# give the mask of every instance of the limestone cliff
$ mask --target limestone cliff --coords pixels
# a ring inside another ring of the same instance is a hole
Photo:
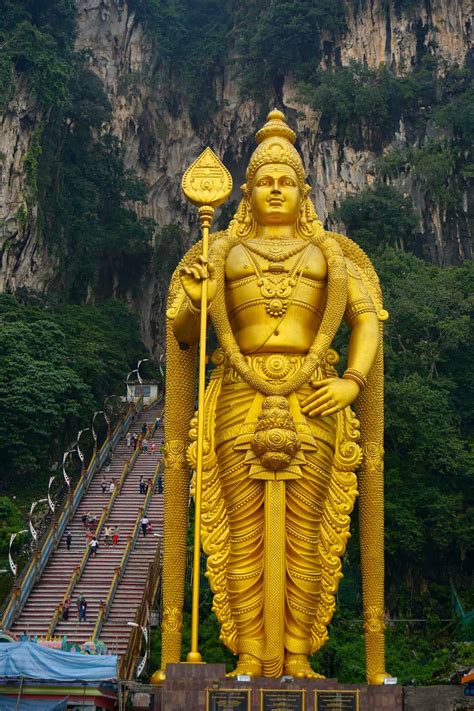
[[[228,68],[214,86],[217,108],[211,120],[197,131],[193,126],[184,103],[170,108],[166,101],[164,87],[170,79],[159,64],[153,40],[123,0],[78,0],[78,27],[77,48],[91,50],[91,67],[101,79],[113,108],[112,131],[125,143],[127,164],[149,185],[149,200],[145,210],[161,227],[174,223],[180,224],[188,244],[196,234],[194,214],[180,195],[180,178],[185,169],[206,144],[211,145],[233,172],[236,200],[246,161],[254,143],[254,133],[262,119],[262,109],[253,100],[242,101],[237,82]],[[408,70],[426,48],[440,57],[446,66],[464,63],[471,50],[472,0],[426,0],[414,3],[408,12],[397,11],[397,3],[380,0],[362,0],[347,4],[347,31],[340,36],[323,37],[323,62],[324,66],[345,65],[354,60],[376,67],[383,61],[399,72]],[[25,200],[23,161],[35,128],[41,116],[26,88],[22,88],[0,120],[0,247],[2,251],[1,289],[14,291],[23,286],[42,292],[48,292],[56,265],[36,236],[34,212],[25,217],[22,210]],[[374,181],[375,153],[364,147],[357,149],[332,137],[318,136],[319,114],[296,101],[293,80],[287,77],[280,96],[274,98],[296,128],[318,211],[323,220],[348,195],[364,189]],[[440,264],[456,263],[470,255],[469,229],[472,224],[473,194],[465,193],[462,211],[455,222],[447,223],[442,209],[431,201],[419,180],[408,173],[400,187],[412,195],[420,218],[420,228],[429,258]],[[151,351],[158,353],[162,339],[162,316],[163,284],[151,267],[142,293],[135,305],[141,315],[144,339]],[[395,139],[399,144],[406,141],[404,127],[402,123]]]

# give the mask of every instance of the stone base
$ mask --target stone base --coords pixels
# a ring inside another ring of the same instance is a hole
[[[168,664],[166,672],[166,681],[162,684],[161,693],[156,693],[154,711],[206,711],[206,688],[233,689],[251,689],[250,711],[260,711],[260,690],[306,690],[306,702],[305,711],[316,711],[314,690],[338,690],[342,691],[359,690],[359,711],[403,711],[402,686],[376,686],[361,684],[341,684],[334,680],[300,680],[296,679],[292,682],[283,682],[279,679],[269,679],[263,678],[255,679],[250,682],[241,682],[225,677],[225,666],[221,664],[184,664]]]

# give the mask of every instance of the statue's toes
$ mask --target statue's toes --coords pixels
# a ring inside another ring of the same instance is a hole
[[[285,673],[292,676],[296,678],[302,678],[323,679],[327,678],[323,675],[319,674],[312,669],[309,663],[298,663],[292,662],[285,666]]]
[[[225,675],[230,678],[234,678],[240,675],[246,675],[255,678],[262,676],[262,666],[258,664],[258,662],[251,661],[247,662],[238,662],[236,668],[232,671]]]

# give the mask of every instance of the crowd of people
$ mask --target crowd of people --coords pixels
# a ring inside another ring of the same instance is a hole
[[[100,546],[96,534],[96,530],[99,516],[88,510],[81,518],[85,530],[86,544],[90,549],[90,557],[96,557]],[[155,442],[148,443],[148,426],[144,422],[140,433],[127,432],[125,439],[127,447],[135,451],[138,447],[141,452],[155,454],[157,450]],[[113,477],[108,479],[106,475],[110,472],[111,464],[113,455],[111,453],[104,463],[105,472],[102,476],[101,483],[101,491],[103,495],[112,494],[117,486],[117,479]],[[104,528],[104,543],[106,547],[117,545],[119,541],[119,527],[106,524]],[[87,599],[79,592],[76,602],[79,623],[87,620]],[[152,476],[147,479],[142,475],[139,481],[139,494],[146,495],[153,484]],[[153,527],[148,517],[145,513],[140,521],[141,530],[144,537],[153,533]],[[60,613],[63,620],[69,620],[71,604],[71,599],[67,596],[60,605]],[[157,479],[157,493],[163,494],[163,466],[161,466]],[[69,552],[72,542],[72,531],[68,528],[65,533],[66,548]],[[157,416],[151,434],[162,427],[162,416]]]
[[[147,453],[155,454],[157,450],[156,444],[153,440],[150,444],[147,434],[147,428],[145,422],[141,433],[135,433],[127,432],[126,437],[126,445],[134,451],[137,449],[142,452]]]

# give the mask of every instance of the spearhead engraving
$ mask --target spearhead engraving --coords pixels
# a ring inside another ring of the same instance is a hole
[[[189,167],[184,174],[182,181],[182,189],[188,200],[198,207],[206,205],[215,208],[224,203],[230,196],[232,189],[232,178],[229,172],[211,148],[207,147],[201,154]]]

